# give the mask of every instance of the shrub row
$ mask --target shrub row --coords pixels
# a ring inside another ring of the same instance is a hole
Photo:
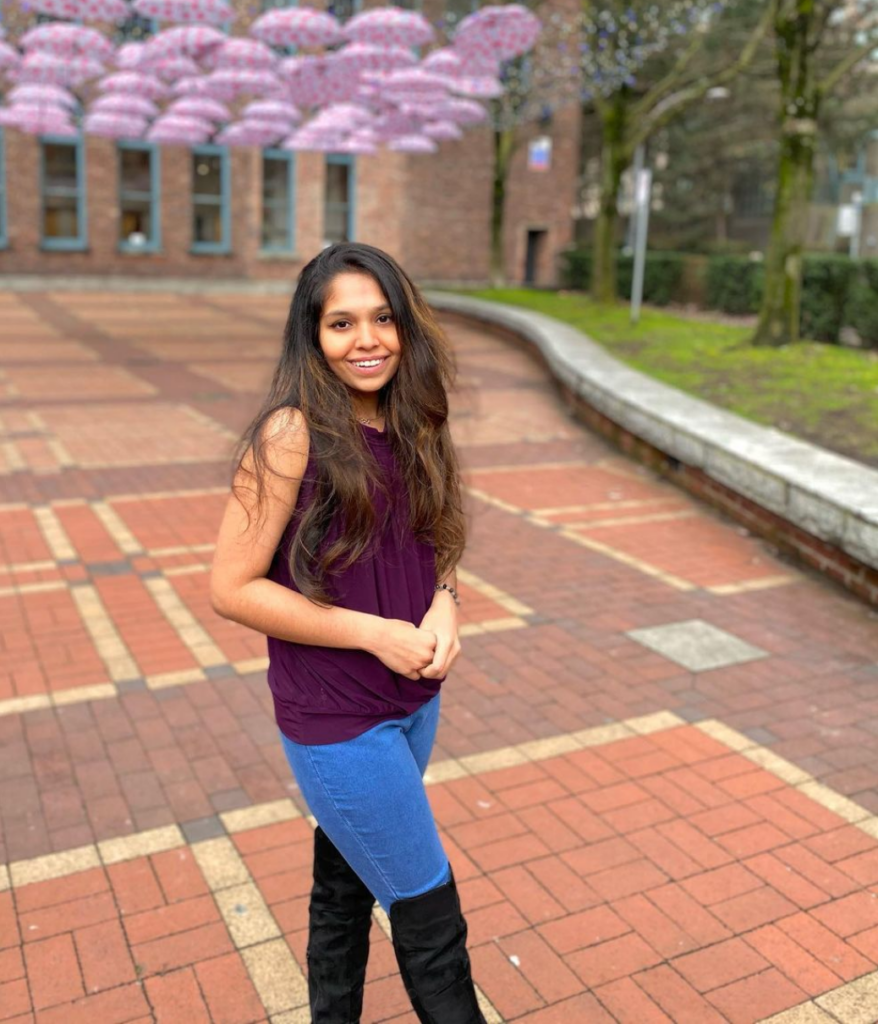
[[[657,306],[666,306],[676,298],[683,276],[687,254],[655,251],[648,254],[644,273],[644,301]],[[593,263],[591,251],[579,249],[562,252],[561,276],[563,287],[587,291],[591,287]],[[633,256],[620,254],[617,258],[617,289],[620,296],[630,297],[633,282],[634,262]]]
[[[855,261],[843,255],[812,255],[805,256],[803,271],[801,330],[803,337],[833,343],[838,342],[843,327],[853,327],[867,346],[878,347],[878,261]],[[710,259],[707,272],[706,293],[708,306],[732,314],[755,314],[759,310],[764,284],[764,268],[761,263],[745,257],[723,256]]]
[[[805,257],[802,296],[802,337],[836,343],[844,327],[853,327],[867,346],[878,347],[878,261],[855,261],[843,255],[813,254]],[[708,259],[705,281],[706,307],[734,315],[756,314],[760,307],[764,285],[764,265],[745,256],[719,255]],[[644,301],[660,307],[682,298],[680,293],[688,256],[680,253],[655,251],[647,255],[644,286]],[[592,253],[587,250],[570,250],[562,254],[561,276],[564,287],[588,291],[592,277]],[[630,296],[633,273],[633,257],[619,254],[617,262],[618,294],[626,299]]]

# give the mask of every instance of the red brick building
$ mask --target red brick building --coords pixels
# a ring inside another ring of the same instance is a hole
[[[160,146],[144,143],[118,143],[89,135],[73,140],[33,137],[11,129],[0,129],[0,274],[91,274],[267,278],[291,277],[324,243],[346,238],[372,243],[394,253],[418,280],[436,282],[484,282],[489,274],[493,136],[487,127],[468,128],[461,141],[443,142],[435,155],[408,155],[382,150],[376,155],[356,157],[247,148]],[[556,111],[548,122],[526,127],[510,176],[506,214],[506,272],[511,282],[553,283],[558,252],[570,242],[578,147],[576,106]],[[547,135],[553,142],[550,168],[529,170],[527,139]],[[235,22],[234,31],[242,32],[243,18]]]

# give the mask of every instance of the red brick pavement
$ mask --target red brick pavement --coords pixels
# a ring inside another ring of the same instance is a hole
[[[759,542],[620,457],[569,419],[529,356],[488,335],[454,327],[464,386],[455,404],[455,430],[471,490],[471,541],[464,560],[465,652],[445,688],[436,762],[667,711],[692,724],[431,786],[430,792],[469,912],[477,980],[502,1019],[534,1021],[755,1021],[857,981],[878,965],[878,844],[873,837],[696,726],[715,718],[872,814],[878,814],[878,637],[873,613],[820,580],[797,572]],[[263,640],[211,613],[205,584],[234,438],[255,407],[286,310],[281,298],[243,296],[239,304],[192,296],[0,294],[0,356],[7,371],[0,405],[0,638],[0,861],[12,863],[176,824],[189,843],[227,833],[219,814],[288,797],[305,809],[280,750],[262,669]],[[0,1021],[265,1020],[271,1010],[187,845],[180,850],[138,857],[0,891]],[[302,818],[234,834],[234,842],[296,961],[302,964],[311,828]],[[642,644],[630,631],[696,620],[707,623],[764,652],[755,659],[694,671]],[[386,938],[376,927],[366,1018],[411,1020]]]

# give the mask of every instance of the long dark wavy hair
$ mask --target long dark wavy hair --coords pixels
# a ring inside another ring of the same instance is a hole
[[[382,486],[375,461],[359,427],[349,390],[329,366],[319,344],[319,325],[333,279],[341,273],[363,273],[374,279],[390,306],[401,347],[398,371],[378,395],[388,435],[408,496],[410,526],[416,538],[435,547],[437,579],[441,579],[457,565],[465,545],[465,520],[462,506],[458,464],[448,425],[448,391],[454,381],[456,368],[446,338],[417,287],[391,256],[374,247],[358,243],[341,243],[326,248],[301,271],[284,331],[282,353],[266,400],[241,439],[236,471],[251,478],[257,513],[264,507],[265,473],[274,471],[267,456],[269,420],[285,410],[300,409],[308,427],[316,474],[313,501],[296,512],[300,522],[289,551],[290,574],[301,593],[318,604],[333,604],[327,589],[327,577],[351,565],[369,549],[378,526],[369,487]],[[343,524],[339,539],[321,550],[323,542],[336,516]]]

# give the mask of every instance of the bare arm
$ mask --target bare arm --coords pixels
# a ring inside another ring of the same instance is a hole
[[[413,679],[432,658],[434,637],[410,624],[338,607],[321,607],[297,592],[266,578],[284,531],[294,511],[308,457],[309,445],[307,425],[298,409],[276,414],[266,428],[266,455],[269,467],[264,479],[265,489],[263,507],[257,510],[255,500],[252,451],[247,453],[221,523],[211,574],[211,602],[216,613],[272,637],[296,643],[365,650],[379,657],[388,667]]]

